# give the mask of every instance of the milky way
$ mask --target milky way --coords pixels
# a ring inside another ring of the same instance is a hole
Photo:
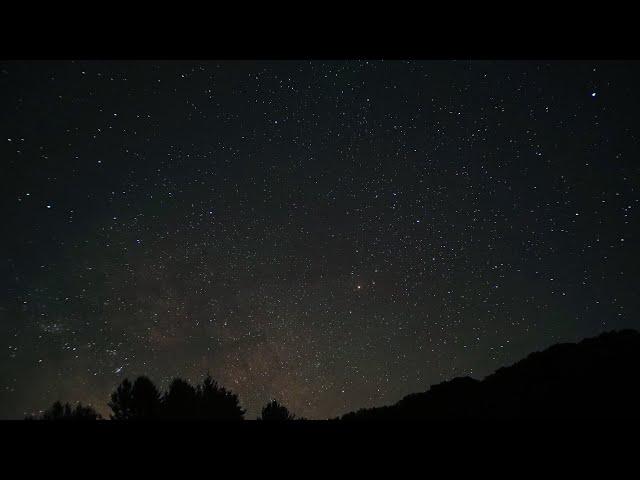
[[[238,394],[251,419],[273,397],[306,418],[329,418],[357,408],[393,403],[405,395],[462,374],[480,378],[541,348],[614,329],[638,327],[638,221],[640,66],[638,62],[500,61],[280,61],[276,62],[37,61],[0,64],[0,148],[3,234],[0,242],[0,418],[17,418],[46,408],[55,400],[91,403],[106,416],[108,395],[123,378],[146,374],[164,388],[175,375],[197,382],[208,372]]]

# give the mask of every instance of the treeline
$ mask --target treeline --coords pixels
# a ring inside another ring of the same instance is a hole
[[[461,420],[484,419],[564,419],[612,418],[625,419],[640,419],[640,333],[634,330],[610,331],[577,343],[557,344],[541,352],[535,352],[511,366],[502,368],[481,380],[465,377],[456,378],[433,386],[427,391],[408,395],[393,405],[361,409],[331,420]],[[125,379],[112,394],[109,404],[112,419],[125,421],[143,419],[179,419],[244,420],[245,412],[235,394],[219,385],[208,375],[201,384],[194,386],[179,378],[173,381],[163,395],[147,377],[138,377],[133,384]],[[57,402],[39,418],[50,420],[95,420],[100,418],[95,409],[79,404],[74,406]],[[273,400],[262,409],[261,420],[292,420],[296,418],[286,408]]]
[[[173,419],[178,420],[201,420],[240,421],[245,419],[246,410],[242,408],[237,395],[221,386],[208,374],[203,381],[195,386],[180,378],[173,379],[166,392],[162,393],[150,379],[141,375],[132,384],[126,377],[111,395],[108,405],[111,410],[110,419],[120,421]],[[27,416],[28,420],[101,420],[102,416],[92,407],[78,403],[75,407],[67,403],[63,404],[58,401],[39,416]],[[258,420],[294,420],[297,418],[285,407],[274,400],[265,405]]]

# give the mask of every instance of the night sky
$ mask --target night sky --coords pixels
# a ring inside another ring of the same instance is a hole
[[[332,417],[360,408],[387,404],[456,376],[469,375],[479,379],[533,351],[615,329],[640,327],[638,285],[640,273],[637,251],[640,167],[640,62],[567,61],[344,61],[15,61],[0,64],[0,161],[2,234],[0,244],[0,418],[16,418],[45,409],[55,400],[89,403],[108,416],[107,398],[121,380],[145,373],[163,389],[175,375],[197,382],[207,373],[238,394],[251,419],[269,399],[277,399],[297,415],[315,419]]]

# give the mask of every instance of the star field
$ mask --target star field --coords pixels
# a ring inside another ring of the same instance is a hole
[[[388,404],[454,376],[482,377],[552,343],[578,340],[607,330],[639,327],[637,284],[640,278],[637,252],[639,189],[640,64],[636,62],[504,61],[369,61],[53,61],[7,62],[0,65],[0,143],[3,233],[0,245],[0,418],[16,418],[44,409],[55,400],[89,403],[108,416],[107,396],[123,378],[146,374],[164,388],[175,375],[198,382],[207,372],[236,393],[252,419],[272,397],[300,416],[327,419],[358,408]]]

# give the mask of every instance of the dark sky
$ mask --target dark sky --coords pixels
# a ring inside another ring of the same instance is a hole
[[[54,400],[89,402],[106,415],[109,394],[123,378],[146,374],[164,389],[174,375],[198,382],[207,371],[238,394],[251,419],[273,397],[306,418],[328,418],[358,408],[393,403],[405,395],[462,374],[479,378],[553,343],[578,340],[607,330],[639,327],[637,287],[640,275],[637,251],[640,167],[640,62],[501,61],[201,61],[31,61],[0,64],[0,166],[2,223],[0,285],[0,418],[15,418],[47,408]]]

